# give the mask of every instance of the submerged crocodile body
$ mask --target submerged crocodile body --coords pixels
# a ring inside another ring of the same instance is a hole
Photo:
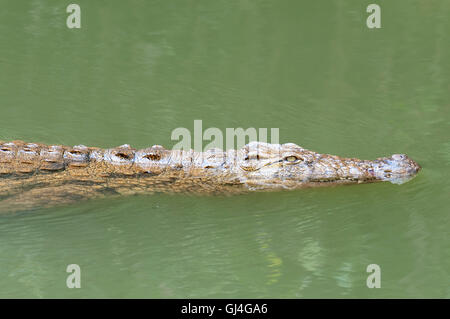
[[[204,152],[168,150],[158,145],[137,151],[126,144],[112,149],[102,149],[80,145],[72,147],[27,143],[20,141],[0,142],[0,211],[29,209],[76,202],[83,199],[102,197],[109,194],[114,195],[169,192],[224,194],[233,194],[259,190],[290,189],[319,186],[387,181],[400,184],[414,177],[420,169],[419,165],[405,155],[398,154],[373,160],[363,160],[316,153],[291,143],[281,145],[256,142],[249,143],[241,149],[225,151],[214,149]]]

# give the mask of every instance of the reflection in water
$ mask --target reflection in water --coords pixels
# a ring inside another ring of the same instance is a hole
[[[276,255],[276,254],[270,246],[272,241],[268,237],[270,234],[263,232],[259,232],[258,235],[257,241],[260,245],[259,249],[262,254],[266,260],[267,264],[266,269],[270,272],[266,275],[267,279],[266,284],[270,285],[278,282],[281,273],[282,259]]]
[[[449,297],[450,257],[444,243],[448,242],[449,146],[448,138],[450,71],[448,36],[450,5],[447,1],[383,3],[383,29],[365,29],[365,6],[359,0],[330,2],[327,6],[310,2],[277,3],[270,1],[183,1],[120,3],[82,3],[82,30],[65,29],[65,7],[41,1],[9,3],[7,11],[0,11],[0,39],[6,39],[0,49],[1,140],[22,139],[37,142],[109,147],[131,142],[137,149],[155,144],[173,145],[169,135],[175,127],[192,128],[193,119],[202,119],[205,127],[279,127],[282,142],[293,142],[322,153],[371,159],[395,153],[406,153],[420,163],[424,170],[412,181],[403,185],[377,184],[229,197],[147,196],[92,201],[70,206],[0,217],[0,297],[432,297]],[[72,262],[81,265],[83,290],[66,289],[66,266]],[[382,267],[382,290],[366,288],[366,267],[373,262]]]

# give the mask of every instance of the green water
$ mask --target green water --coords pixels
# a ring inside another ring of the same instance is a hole
[[[401,186],[386,183],[223,197],[154,195],[95,200],[70,206],[0,215],[0,297],[64,298],[133,297],[143,298],[246,297],[303,298],[450,297],[450,251],[449,246],[450,166],[450,1],[427,1],[242,1],[208,0],[176,1],[76,1],[81,7],[81,29],[66,28],[66,7],[70,2],[52,0],[28,1],[0,0],[0,139],[71,145],[111,147],[127,143],[139,148],[157,144],[172,147],[171,131],[179,126],[193,130],[193,120],[202,119],[204,128],[280,128],[280,143],[292,142],[319,152],[368,159],[404,152],[424,167],[415,179]],[[381,6],[382,29],[366,28],[366,6],[373,2]],[[81,289],[68,289],[66,266],[77,263],[81,268]],[[381,288],[368,289],[366,266],[373,263],[381,266]]]

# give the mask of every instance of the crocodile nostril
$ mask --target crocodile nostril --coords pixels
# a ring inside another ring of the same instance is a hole
[[[405,160],[406,158],[407,157],[403,154],[394,154],[393,156],[392,154],[392,159],[395,160]]]
[[[417,163],[413,162],[410,169],[408,170],[411,172],[416,173],[420,171],[422,167]]]

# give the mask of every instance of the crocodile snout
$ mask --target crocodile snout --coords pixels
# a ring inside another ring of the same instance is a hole
[[[393,161],[396,161],[398,166],[401,167],[405,168],[406,172],[413,175],[418,173],[420,171],[421,167],[419,164],[404,154],[395,154],[391,157]]]
[[[390,183],[401,184],[411,179],[420,171],[421,167],[419,164],[404,154],[395,154],[390,157],[386,158],[381,158],[376,161],[374,167],[375,174],[378,179],[392,182]]]

